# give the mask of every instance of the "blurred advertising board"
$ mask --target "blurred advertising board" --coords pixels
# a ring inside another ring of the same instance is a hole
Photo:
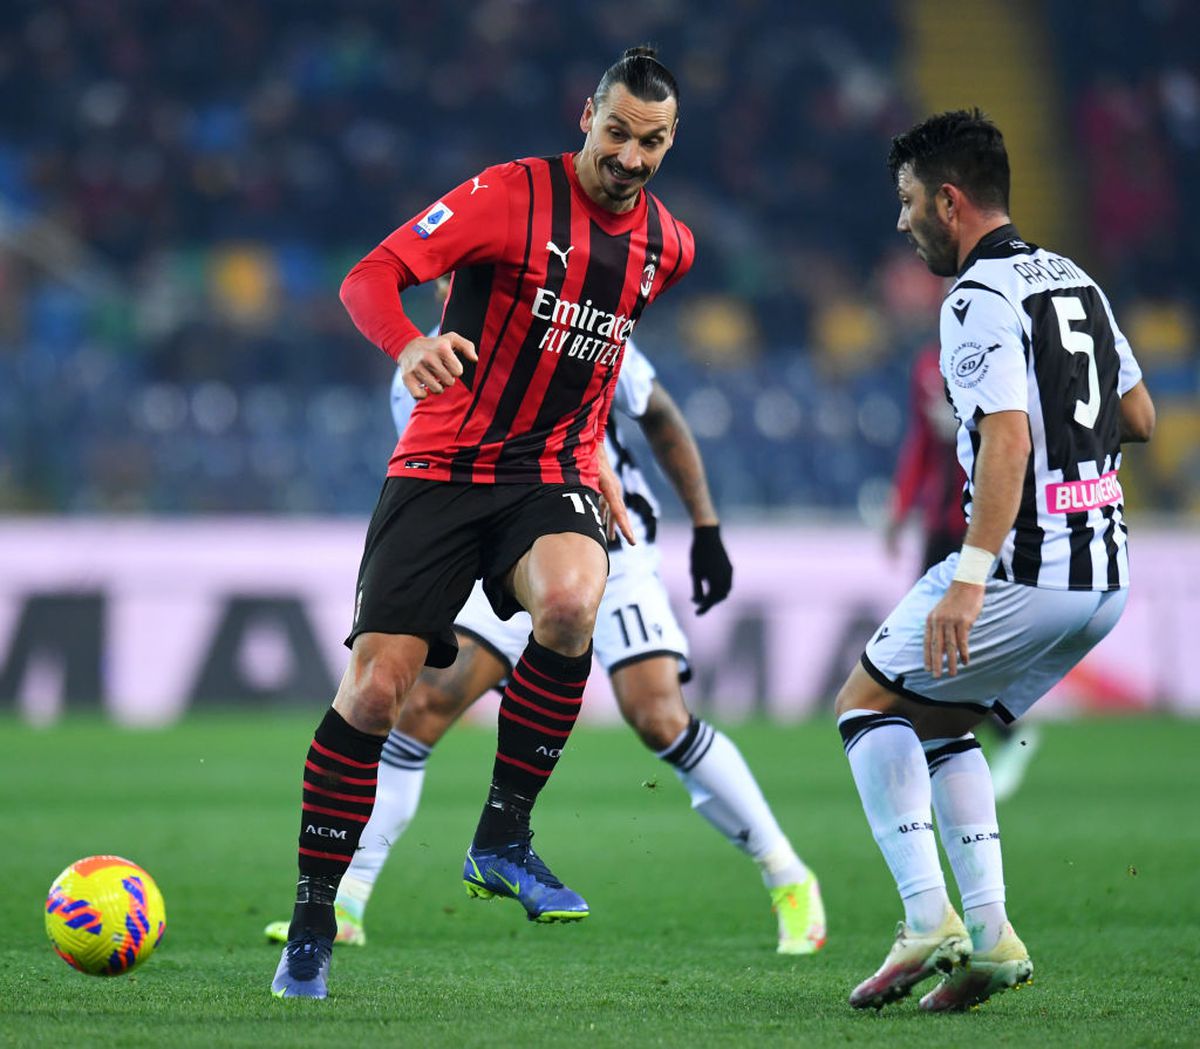
[[[72,711],[100,710],[124,724],[167,724],[189,711],[215,706],[261,709],[329,703],[347,659],[342,640],[348,630],[364,520],[218,519],[12,519],[0,522],[0,711],[16,711],[30,721],[47,724]],[[824,712],[869,635],[905,590],[915,570],[911,555],[892,562],[870,530],[846,524],[727,527],[726,539],[736,570],[731,598],[702,617],[693,615],[687,574],[689,530],[667,526],[661,530],[662,570],[692,648],[693,680],[684,690],[694,710],[730,722],[761,714],[784,722]],[[1131,550],[1134,584],[1126,613],[1115,631],[1036,709],[1039,716],[1091,711],[1166,710],[1200,715],[1200,681],[1187,672],[1191,624],[1200,620],[1200,534],[1135,528]],[[604,674],[596,672],[590,682],[584,717],[601,723],[619,718]],[[495,701],[484,701],[473,716],[492,718]]]

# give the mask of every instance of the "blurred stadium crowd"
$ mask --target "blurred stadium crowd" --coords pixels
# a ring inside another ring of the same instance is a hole
[[[355,333],[335,294],[347,268],[408,216],[491,162],[576,148],[578,111],[602,70],[629,43],[654,39],[683,86],[680,136],[654,187],[697,234],[697,269],[637,334],[698,433],[725,511],[813,508],[870,512],[882,503],[907,412],[907,362],[933,335],[941,288],[894,230],[896,205],[884,164],[889,137],[923,113],[908,89],[902,0],[834,4],[772,0],[615,0],[602,4],[443,0],[439,4],[190,0],[9,0],[0,16],[0,509],[31,512],[369,512],[394,440],[386,399],[391,364]],[[1066,121],[1060,143],[1080,207],[1080,259],[1109,290],[1163,412],[1160,438],[1139,462],[1143,506],[1200,511],[1200,321],[1200,5],[1164,0],[1092,5],[1050,0],[1033,31],[1051,35]],[[413,293],[417,320],[434,323],[433,298]]]

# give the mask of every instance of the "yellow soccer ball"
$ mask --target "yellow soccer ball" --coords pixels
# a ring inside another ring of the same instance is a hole
[[[51,885],[45,907],[45,926],[55,952],[73,968],[90,975],[111,976],[127,973],[149,957],[163,937],[166,928],[164,900],[157,886],[146,870],[127,860],[110,854],[84,858],[68,866]]]

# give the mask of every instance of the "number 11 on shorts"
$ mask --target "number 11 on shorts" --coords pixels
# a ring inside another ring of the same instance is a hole
[[[597,506],[590,495],[584,495],[574,492],[562,493],[563,498],[569,499],[572,503],[576,512],[580,514],[585,514],[585,504],[590,509],[598,527],[603,528],[603,523]]]

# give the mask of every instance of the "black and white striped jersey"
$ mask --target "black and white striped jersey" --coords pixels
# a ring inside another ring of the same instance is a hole
[[[1021,240],[1014,225],[1006,225],[987,234],[970,254],[943,303],[940,317],[941,371],[959,423],[956,453],[968,478],[963,504],[969,521],[974,490],[974,464],[979,447],[978,418],[993,412],[1018,409],[1028,414],[1033,447],[1017,519],[1000,552],[997,576],[1043,588],[1106,591],[1128,586],[1127,528],[1123,518],[1122,492],[1117,477],[1121,457],[1119,400],[1141,379],[1141,371],[1100,287],[1071,260]]]
[[[626,343],[626,350],[618,380],[606,432],[606,448],[612,466],[621,485],[633,532],[638,546],[655,542],[660,507],[628,445],[625,434],[625,419],[639,420],[647,413],[656,373],[653,365],[630,338]],[[610,542],[610,549],[625,548],[625,542],[618,531],[616,538]]]

